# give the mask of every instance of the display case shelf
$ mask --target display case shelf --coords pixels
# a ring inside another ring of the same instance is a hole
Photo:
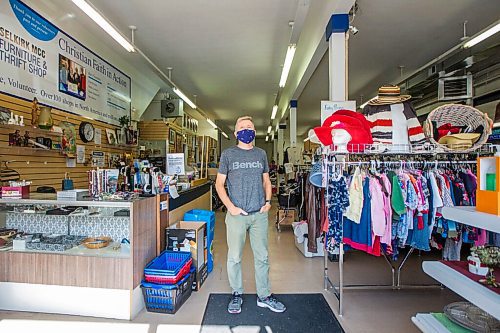
[[[26,253],[36,253],[55,254],[60,255],[83,256],[87,256],[94,257],[96,256],[106,258],[130,258],[130,247],[124,248],[119,249],[121,250],[113,250],[113,247],[117,246],[120,243],[112,242],[106,247],[99,249],[89,249],[82,245],[77,246],[72,248],[65,251],[47,251],[24,249],[26,250],[10,250],[11,252]]]
[[[74,236],[74,244],[78,244],[79,236],[84,237],[108,236],[114,240],[109,246],[98,249],[89,249],[80,243],[65,251],[45,251],[47,250],[64,249],[64,245],[73,237],[58,241],[62,246],[48,246],[41,249],[24,249],[21,244],[16,244],[16,250],[0,251],[0,262],[9,264],[0,266],[0,296],[0,309],[4,310],[55,313],[130,320],[142,310],[143,306],[140,284],[143,277],[143,269],[156,255],[156,234],[158,206],[157,198],[140,198],[130,202],[121,201],[55,200],[55,196],[33,195],[31,199],[0,199],[0,226],[32,234],[45,234]],[[17,206],[42,205],[44,210],[46,206],[85,206],[98,209],[102,215],[96,218],[86,215],[53,215],[29,213],[14,213],[13,210],[22,211],[23,207],[13,208]],[[110,216],[115,212],[124,208],[130,209],[130,216]],[[117,247],[124,237],[131,243],[121,244],[119,250]],[[85,304],[95,304],[92,308]],[[47,302],[48,298],[54,302]]]
[[[422,265],[423,271],[427,274],[459,295],[499,320],[500,320],[500,295],[477,282],[472,280],[454,269],[438,261],[424,261]]]
[[[444,218],[455,221],[460,223],[479,228],[494,232],[496,233],[500,233],[500,216],[495,215],[481,212],[478,212],[474,206],[462,206],[460,207],[443,207],[442,213]]]
[[[29,205],[57,205],[80,206],[105,207],[114,208],[129,208],[132,206],[132,202],[128,201],[95,201],[90,199],[88,200],[67,200],[47,199],[41,200],[34,198],[32,199],[0,199],[0,204],[6,204]]]

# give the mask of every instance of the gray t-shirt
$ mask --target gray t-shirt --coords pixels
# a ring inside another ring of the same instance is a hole
[[[262,148],[254,147],[248,151],[235,146],[222,151],[220,160],[219,173],[223,174],[227,176],[227,185],[229,197],[233,204],[248,213],[258,212],[265,203],[265,194],[263,184],[263,173],[269,173],[267,157],[265,152]]]

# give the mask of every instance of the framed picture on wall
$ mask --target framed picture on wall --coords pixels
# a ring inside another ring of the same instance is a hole
[[[117,128],[116,130],[116,134],[117,144],[124,144],[126,143],[125,139],[125,135],[124,131],[120,128]]]
[[[183,152],[183,136],[181,134],[177,134],[176,137],[176,151],[179,152]]]
[[[175,146],[176,140],[176,133],[173,129],[169,129],[169,144]]]
[[[106,134],[108,142],[111,145],[116,145],[117,143],[117,139],[115,130],[110,129],[106,129]]]

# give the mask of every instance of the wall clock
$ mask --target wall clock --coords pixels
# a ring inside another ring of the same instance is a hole
[[[91,142],[94,138],[95,132],[94,126],[91,123],[87,122],[81,122],[79,128],[79,133],[81,140],[85,143]]]

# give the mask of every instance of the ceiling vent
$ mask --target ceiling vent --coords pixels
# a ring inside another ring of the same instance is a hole
[[[467,75],[463,76],[445,77],[439,78],[438,89],[438,101],[447,101],[468,99],[473,97],[472,74]]]
[[[161,116],[162,118],[166,118],[183,117],[184,115],[183,105],[183,101],[180,99],[172,99],[168,100],[161,100]]]

